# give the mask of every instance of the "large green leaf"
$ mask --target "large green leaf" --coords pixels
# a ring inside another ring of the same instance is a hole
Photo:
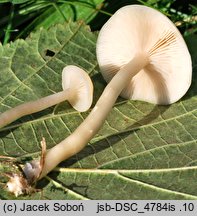
[[[42,198],[49,199],[197,199],[197,186],[196,182],[197,174],[197,126],[196,122],[197,114],[197,53],[195,48],[197,44],[197,36],[187,37],[187,41],[193,60],[193,79],[192,86],[184,97],[178,102],[170,106],[156,106],[148,103],[137,101],[129,101],[119,98],[100,131],[80,153],[63,162],[45,178],[38,183],[43,192],[43,197],[39,191],[28,196],[19,197],[19,199],[38,199]],[[0,46],[0,111],[2,112],[23,102],[39,98],[61,90],[61,72],[64,65],[74,64],[84,68],[92,78],[95,90],[94,95],[94,104],[106,85],[99,71],[95,54],[96,34],[91,33],[89,29],[81,23],[69,23],[64,25],[57,25],[48,31],[43,29],[31,35],[25,40],[18,40],[5,46]],[[75,112],[68,103],[65,102],[35,114],[23,118],[5,127],[0,130],[0,155],[15,157],[19,160],[25,161],[29,159],[38,157],[40,153],[40,141],[43,135],[47,142],[47,148],[50,148],[72,133],[88,114]],[[0,192],[0,199],[14,199],[15,197],[8,193],[2,188]],[[0,168],[2,172],[11,168],[10,164],[2,162]]]

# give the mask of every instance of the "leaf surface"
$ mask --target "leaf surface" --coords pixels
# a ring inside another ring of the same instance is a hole
[[[139,101],[130,101],[119,98],[100,131],[80,153],[63,162],[45,178],[38,183],[38,187],[43,190],[43,196],[38,192],[27,196],[19,197],[18,199],[141,199],[197,199],[197,193],[196,179],[197,175],[197,126],[196,122],[197,116],[197,53],[195,47],[197,43],[197,37],[193,35],[186,38],[193,60],[193,79],[191,87],[185,96],[178,102],[169,106],[159,106]],[[95,52],[97,35],[91,32],[89,28],[81,23],[70,23],[63,25],[57,25],[49,30],[42,29],[31,35],[25,40],[18,40],[12,43],[0,47],[0,113],[21,103],[52,94],[61,90],[61,72],[64,66],[74,64],[84,68],[91,77],[94,84],[94,105],[106,85],[99,72]],[[77,126],[85,119],[88,114],[76,112],[66,101],[57,105],[35,114],[24,117],[5,127],[0,129],[0,154],[16,158],[22,161],[30,160],[40,155],[40,140],[45,137],[48,149],[54,146],[74,131]],[[0,193],[1,199],[15,199],[15,197],[9,194],[2,188]],[[11,169],[9,164],[2,162],[0,168],[1,172]],[[2,181],[6,180],[0,177]]]

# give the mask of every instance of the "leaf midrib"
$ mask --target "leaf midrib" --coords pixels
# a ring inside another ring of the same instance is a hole
[[[90,169],[84,169],[66,168],[61,168],[57,167],[52,171],[56,171],[61,173],[65,172],[78,173],[85,173],[104,174],[111,174],[116,175],[120,178],[124,179],[126,181],[147,187],[158,191],[170,193],[172,194],[185,196],[185,198],[190,199],[197,199],[197,196],[191,195],[186,193],[175,191],[168,189],[163,188],[138,180],[127,177],[123,174],[140,173],[146,173],[170,172],[176,171],[193,170],[197,170],[197,166],[193,166],[194,167],[171,168],[167,169],[157,169],[139,170],[108,170]]]

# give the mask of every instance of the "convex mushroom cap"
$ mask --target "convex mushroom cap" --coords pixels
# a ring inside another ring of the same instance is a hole
[[[174,24],[164,15],[158,11],[147,6],[135,5],[130,5],[121,8],[108,20],[102,28],[99,34],[97,44],[97,57],[100,68],[104,78],[108,83],[112,78],[112,77],[138,53],[147,53],[149,63],[134,76],[127,87],[121,92],[121,96],[128,99],[141,100],[156,104],[170,104],[180,99],[187,91],[191,83],[192,69],[191,58],[182,36]]]
[[[90,107],[92,103],[93,97],[93,85],[91,80],[87,73],[82,69],[78,67],[73,65],[69,65],[64,68],[62,74],[62,86],[64,90],[69,90],[70,94],[68,98],[69,103],[78,111],[81,112],[87,111]]]

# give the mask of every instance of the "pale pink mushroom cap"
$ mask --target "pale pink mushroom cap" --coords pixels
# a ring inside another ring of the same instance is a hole
[[[73,65],[69,65],[64,68],[62,74],[62,86],[64,90],[69,90],[69,96],[68,100],[71,105],[77,110],[81,112],[87,111],[90,107],[92,103],[93,97],[93,86],[90,78],[86,72],[82,69],[78,67]]]
[[[156,104],[170,104],[175,102],[181,98],[186,92],[191,84],[192,68],[191,58],[184,40],[182,36],[176,27],[165,15],[154,9],[145,6],[137,5],[129,5],[120,9],[108,20],[99,33],[97,45],[97,58],[103,77],[108,83],[119,70],[119,69],[130,61],[134,57],[136,53],[145,52],[149,54],[149,64],[133,77],[129,85],[122,91],[121,96],[128,99],[139,100],[145,101]]]

